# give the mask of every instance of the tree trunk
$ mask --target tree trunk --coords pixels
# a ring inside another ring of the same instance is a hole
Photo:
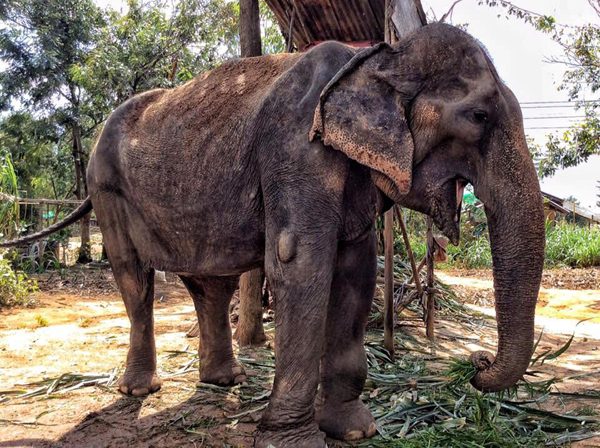
[[[392,7],[390,13],[389,11],[391,22],[393,23],[397,38],[401,38],[423,26],[427,23],[425,14],[422,7],[420,0],[388,0]]]
[[[425,309],[426,337],[427,336],[429,340],[433,342],[435,339],[434,331],[435,311],[435,295],[433,285],[434,287],[434,253],[435,249],[434,245],[433,228],[433,220],[431,217],[427,217],[427,251],[426,255],[427,271],[427,293]]]
[[[240,295],[239,318],[235,335],[240,346],[257,345],[262,344],[266,339],[263,327],[262,310],[262,288],[264,277],[262,268],[258,268],[245,273],[240,278],[240,286],[239,284]]]
[[[387,43],[393,44],[401,37],[406,35],[427,23],[423,11],[420,0],[386,0],[385,5],[384,32],[384,38]],[[394,332],[393,277],[393,209],[385,213],[384,226],[385,264],[384,311],[384,345],[393,357],[394,351]]]
[[[74,124],[72,130],[72,149],[76,178],[76,187],[75,194],[79,200],[85,199],[87,194],[86,169],[81,138],[81,130],[79,124]],[[91,254],[90,221],[90,214],[86,214],[80,221],[80,225],[81,243],[78,255],[77,263],[85,264],[92,261]]]
[[[264,277],[264,268],[259,268],[245,273],[240,278],[240,289],[239,294],[240,298],[239,317],[236,333],[236,337],[240,346],[260,344],[266,340],[263,327],[262,314],[262,289]],[[262,53],[261,44],[259,8],[258,0],[240,0],[240,35],[241,57],[247,57],[260,56]]]
[[[240,0],[240,37],[241,57],[248,57],[259,56],[262,54],[262,50],[260,28],[260,21],[258,0]]]

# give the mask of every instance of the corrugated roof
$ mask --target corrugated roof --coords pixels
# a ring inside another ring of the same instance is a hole
[[[287,39],[291,31],[293,43],[297,48],[301,50],[316,42],[327,40],[335,40],[343,42],[378,42],[384,39],[385,0],[265,0],[268,5],[274,13],[284,35]]]

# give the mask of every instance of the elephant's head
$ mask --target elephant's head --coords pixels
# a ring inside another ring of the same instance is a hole
[[[480,371],[471,382],[476,388],[486,391],[497,391],[513,385],[524,373],[532,356],[535,308],[542,272],[545,236],[542,200],[536,173],[526,144],[519,104],[513,94],[499,78],[488,56],[476,40],[455,27],[434,23],[423,28],[392,47],[382,44],[357,54],[324,89],[315,115],[311,137],[320,136],[325,143],[371,169],[373,179],[378,188],[395,202],[432,216],[436,224],[454,243],[458,243],[460,207],[464,185],[471,182],[477,195],[485,205],[492,247],[499,342],[497,356],[480,352],[471,357]]]

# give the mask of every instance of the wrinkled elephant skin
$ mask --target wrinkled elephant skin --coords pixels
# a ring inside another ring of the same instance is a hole
[[[232,61],[175,89],[149,91],[126,102],[111,114],[91,156],[88,172],[89,191],[113,270],[132,324],[126,371],[119,384],[121,392],[140,396],[158,390],[152,309],[154,269],[178,273],[193,298],[200,325],[200,380],[227,386],[246,380],[245,372],[232,353],[228,306],[240,274],[263,264],[276,302],[276,371],[272,394],[256,433],[256,447],[325,447],[324,434],[350,441],[375,434],[374,419],[359,399],[368,370],[362,341],[376,281],[375,218],[395,202],[431,215],[438,227],[456,243],[458,237],[460,202],[456,193],[469,181],[485,204],[493,249],[499,340],[497,355],[484,364],[472,383],[484,391],[500,390],[514,384],[524,372],[532,350],[533,319],[543,260],[544,231],[541,194],[526,145],[518,102],[499,78],[483,48],[467,34],[445,24],[428,25],[392,47],[384,44],[359,51],[337,43],[324,43],[305,53],[276,55]]]

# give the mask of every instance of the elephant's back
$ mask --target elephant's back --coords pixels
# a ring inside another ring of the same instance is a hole
[[[127,142],[122,147],[120,158],[126,172],[131,174],[138,170],[153,172],[152,179],[135,176],[130,180],[138,187],[143,189],[146,182],[170,185],[176,180],[202,177],[209,172],[212,179],[216,173],[222,182],[227,182],[228,176],[248,166],[248,159],[251,155],[248,146],[255,129],[255,119],[260,110],[260,105],[277,79],[297,61],[299,55],[275,55],[262,57],[233,60],[174,89],[166,90],[146,107],[137,120],[130,120],[125,132]],[[193,194],[198,191],[198,184],[192,187],[185,183],[175,186],[180,194]],[[171,196],[168,187],[165,196]]]
[[[197,147],[212,143],[217,139],[222,142],[232,144],[230,140],[241,137],[240,132],[246,128],[258,111],[262,101],[278,78],[298,61],[299,55],[281,54],[268,56],[231,60],[215,69],[198,76],[184,85],[167,91],[156,101],[148,105],[135,129],[138,132],[153,132],[160,139],[175,139]]]

